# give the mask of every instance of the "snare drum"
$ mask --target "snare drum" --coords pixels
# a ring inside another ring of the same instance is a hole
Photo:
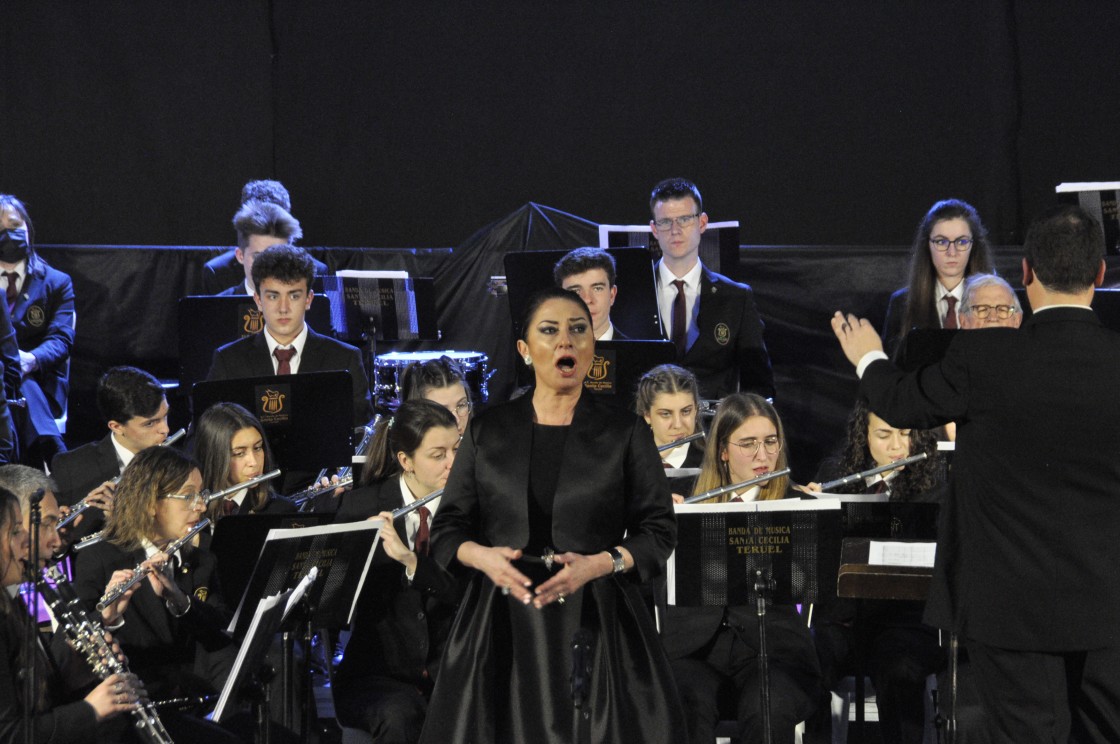
[[[487,372],[488,358],[483,352],[444,350],[440,351],[393,352],[378,355],[374,360],[374,390],[380,405],[394,409],[400,404],[401,388],[401,378],[405,369],[412,363],[422,363],[447,357],[458,366],[464,375],[474,403],[486,403],[488,399],[487,383],[493,372]]]

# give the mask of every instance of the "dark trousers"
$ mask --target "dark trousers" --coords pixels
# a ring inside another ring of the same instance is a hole
[[[369,732],[377,744],[414,744],[418,741],[428,707],[428,699],[416,686],[384,677],[369,676],[351,680],[336,680],[334,690],[336,713],[339,722],[346,727],[363,729]]]
[[[1028,744],[1032,742],[1091,744],[1114,744],[1120,741],[1120,647],[1077,652],[1055,653],[1005,650],[975,642],[968,642],[968,653],[975,671],[982,704],[988,720],[992,744]]]
[[[764,741],[760,691],[760,679],[757,650],[743,640],[737,631],[725,625],[711,642],[690,657],[672,660],[671,665],[686,715],[691,744],[711,744],[715,739],[715,728],[720,719],[733,712],[739,726],[738,739],[743,743],[756,744]],[[811,713],[818,681],[793,668],[784,666],[781,660],[771,655],[768,663],[770,683],[772,741],[776,744],[793,744],[794,728]]]

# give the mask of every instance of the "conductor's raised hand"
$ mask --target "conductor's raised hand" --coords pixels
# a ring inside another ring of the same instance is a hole
[[[849,362],[854,366],[869,352],[883,350],[881,339],[871,323],[867,319],[858,318],[852,314],[847,314],[837,311],[832,318],[831,322],[832,328]]]
[[[506,547],[488,547],[469,540],[459,547],[457,557],[460,563],[483,572],[497,586],[506,594],[510,595],[525,604],[532,602],[533,594],[531,590],[532,582],[512,565],[511,561],[519,559],[522,555],[522,550]]]

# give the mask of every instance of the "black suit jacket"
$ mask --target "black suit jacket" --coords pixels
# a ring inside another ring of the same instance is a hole
[[[203,268],[203,295],[215,295],[221,293],[223,289],[230,287],[236,283],[244,281],[244,268],[236,259],[235,250],[231,249],[206,262]],[[321,261],[313,259],[316,276],[330,273],[328,267]]]
[[[20,349],[32,353],[37,359],[39,368],[29,375],[23,386],[29,408],[28,412],[38,433],[57,436],[58,432],[53,420],[60,416],[65,408],[69,389],[69,362],[75,336],[75,305],[72,281],[68,275],[52,268],[40,258],[28,262],[27,273],[11,315]],[[42,390],[48,410],[39,410],[41,404],[27,387],[27,381],[35,383]]]
[[[253,296],[246,291],[244,280],[235,285],[231,286],[220,292],[214,293],[218,296]]]
[[[404,567],[386,555],[380,546],[375,554],[361,594],[344,657],[336,674],[336,680],[341,686],[368,676],[386,677],[428,689],[453,620],[458,598],[455,579],[430,557],[420,556],[413,582],[406,581]],[[404,505],[397,476],[343,494],[335,522],[360,521],[384,511],[390,511]],[[394,525],[404,540],[404,520],[402,516]]]
[[[892,293],[889,300],[882,335],[885,352],[894,359],[898,348],[902,340],[911,329],[904,327],[905,318],[908,304],[908,288],[904,287]]]
[[[943,506],[942,529],[926,617],[929,624],[955,629],[970,639],[1011,650],[1076,651],[1117,645],[1120,608],[1120,403],[1115,387],[1120,376],[1120,336],[1102,327],[1094,312],[1086,308],[1054,308],[1035,313],[1020,329],[993,329],[957,334],[942,362],[905,375],[885,359],[869,365],[860,384],[873,409],[894,426],[928,428],[956,420],[957,436],[948,502]]]
[[[620,544],[633,554],[638,575],[644,581],[661,574],[676,541],[676,524],[667,480],[655,448],[650,428],[637,416],[599,403],[593,395],[583,394],[578,402],[563,451],[563,461],[556,487],[552,521],[552,537],[555,550],[593,554]],[[458,452],[432,528],[432,554],[445,566],[450,564],[462,542],[472,540],[491,546],[525,547],[529,539],[528,490],[533,418],[532,390],[520,398],[489,409],[471,420]]]
[[[299,372],[311,372],[344,370],[351,373],[354,416],[354,425],[364,425],[372,416],[368,382],[359,349],[317,333],[308,326],[308,335],[299,366]],[[224,345],[215,351],[207,380],[221,380],[274,375],[275,371],[264,335],[267,331],[258,333]]]
[[[191,599],[190,610],[181,618],[173,617],[145,579],[130,599],[124,614],[125,625],[112,633],[129,659],[131,669],[146,683],[150,695],[173,694],[198,694],[200,683],[193,675],[196,657],[199,653],[231,650],[231,641],[222,633],[233,616],[223,602],[217,583],[216,558],[206,550],[188,548],[182,554],[182,563],[175,574],[176,583]],[[104,592],[114,570],[133,568],[145,559],[144,549],[127,552],[108,542],[102,542],[84,551],[76,566],[75,589],[89,611],[96,612],[95,605]],[[204,681],[216,689],[222,680],[211,678]]]
[[[696,375],[703,398],[718,399],[738,390],[755,393],[772,398],[775,394],[773,375],[763,336],[764,324],[757,310],[751,289],[748,285],[736,282],[705,267],[702,272],[697,321],[698,338],[678,362]]]

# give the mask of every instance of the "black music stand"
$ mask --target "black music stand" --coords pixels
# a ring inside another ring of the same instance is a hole
[[[606,401],[632,411],[639,379],[648,371],[657,365],[676,362],[676,350],[672,342],[665,340],[614,340],[596,342],[592,365],[584,382],[584,390]]]
[[[439,338],[435,300],[434,278],[408,277],[405,272],[351,272],[351,275],[323,277],[324,292],[329,300],[332,327],[339,338],[362,348],[367,356],[365,368],[372,371],[377,352],[377,342]],[[406,274],[402,276],[383,277],[371,276],[380,273]]]
[[[261,599],[293,588],[313,565],[321,572],[319,578],[304,596],[301,613],[294,613],[287,627],[302,627],[305,646],[309,651],[314,628],[339,627],[350,622],[374,552],[378,544],[381,521],[367,521],[293,529],[274,529],[269,532],[227,632],[239,640],[247,634],[252,619],[250,611]],[[294,639],[290,630],[283,634],[284,650],[284,668],[282,672],[284,695],[285,727],[291,728],[290,714],[294,706],[291,681],[295,672],[292,651]],[[305,696],[301,702],[301,741],[307,741],[312,688],[306,653],[304,659]]]
[[[178,300],[178,344],[180,369],[179,380],[182,390],[189,390],[194,383],[205,380],[211,366],[214,352],[221,346],[259,332],[264,328],[263,316],[257,308],[253,297],[249,295],[228,296],[188,296]],[[316,295],[305,317],[309,326],[325,332],[330,328],[331,318],[328,299]]]
[[[670,561],[667,576],[668,603],[685,606],[755,605],[760,635],[759,663],[761,708],[766,742],[771,741],[769,680],[765,625],[766,606],[773,604],[813,603],[831,591],[831,577],[838,571],[840,555],[840,504],[833,500],[788,500],[763,502],[675,505],[679,536],[675,554]]]
[[[328,371],[199,382],[195,385],[191,395],[193,412],[196,417],[216,402],[232,402],[244,406],[261,421],[278,467],[286,471],[305,471],[313,473],[325,467],[342,467],[352,464],[353,407],[351,374],[347,371]]]

